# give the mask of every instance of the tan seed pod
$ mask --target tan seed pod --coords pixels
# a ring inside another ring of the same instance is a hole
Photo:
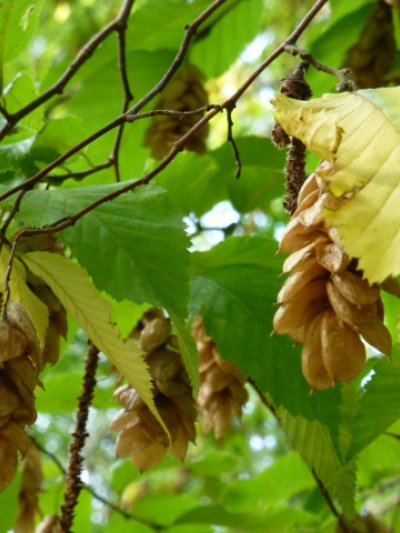
[[[139,343],[140,347],[146,352],[150,352],[156,348],[167,342],[171,334],[171,324],[169,320],[163,317],[157,317],[152,320],[147,322],[144,327],[140,332]]]
[[[354,329],[355,326],[359,324],[375,320],[378,316],[377,311],[377,307],[375,303],[358,306],[352,303],[343,296],[338,290],[332,281],[327,281],[327,293],[331,306],[338,317]]]
[[[317,246],[330,242],[325,234],[321,234],[311,243],[303,247],[289,255],[284,262],[282,270],[284,274],[289,272],[298,265],[309,256],[313,253]]]
[[[14,301],[10,301],[7,307],[7,315],[9,323],[23,333],[26,337],[29,343],[36,345],[38,344],[38,339],[36,331],[28,314],[24,306],[19,303]]]
[[[321,325],[324,314],[324,311],[315,317],[309,324],[306,331],[302,353],[302,371],[305,378],[312,387],[316,390],[322,390],[331,387],[333,382],[324,365],[322,357]]]
[[[335,286],[342,295],[352,303],[359,305],[363,305],[373,303],[378,300],[380,291],[378,285],[369,285],[368,281],[365,280],[349,271],[345,271],[340,273],[333,275],[332,279]]]
[[[305,227],[298,217],[290,221],[280,242],[279,248],[280,252],[289,253],[295,252],[311,243],[316,239],[324,235],[322,226]]]
[[[293,298],[304,286],[313,280],[327,275],[326,269],[321,266],[314,256],[310,256],[304,260],[301,264],[294,269],[289,277],[285,282],[277,297],[277,302],[280,304],[287,302]]]
[[[354,379],[364,366],[366,356],[365,347],[359,337],[359,335],[337,316],[333,311],[327,310],[324,314],[321,323],[321,335],[322,357],[323,362],[326,369],[333,382],[342,381],[348,381]]]
[[[328,195],[324,193],[319,197],[314,204],[309,207],[305,209],[298,215],[301,223],[307,228],[314,226],[318,226],[323,223],[324,219],[324,209]]]
[[[319,196],[321,189],[321,178],[314,172],[306,179],[301,188],[298,195],[298,206],[300,207],[301,203],[313,192],[317,191]]]
[[[347,268],[350,263],[351,259],[344,251],[341,247],[334,243],[325,242],[319,245],[315,248],[316,257],[320,265],[330,272],[335,273],[343,272]]]
[[[292,336],[292,338],[298,342],[303,342],[305,333],[305,326],[318,314],[325,309],[327,304],[326,295],[326,280],[322,279],[317,279],[307,284],[295,295],[293,299],[279,308],[276,313],[273,320],[273,326],[276,333],[282,334],[286,333]]]
[[[25,334],[7,322],[0,321],[0,363],[13,358],[18,357],[24,354],[28,347],[28,340]]]
[[[297,216],[306,209],[312,206],[318,199],[320,195],[321,194],[319,190],[316,189],[311,191],[308,195],[304,197],[300,203],[298,203],[298,206],[296,210],[293,214],[292,217],[296,217]]]
[[[382,320],[377,317],[369,322],[362,323],[357,325],[357,330],[367,343],[368,343],[372,346],[384,354],[390,355],[392,350],[392,339],[390,333],[386,327],[383,323]]]

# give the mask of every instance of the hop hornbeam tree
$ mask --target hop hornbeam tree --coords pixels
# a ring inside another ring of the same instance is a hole
[[[399,256],[400,70],[400,15],[398,2],[386,0],[108,0],[2,0],[0,12],[0,533],[119,531],[185,533],[306,531],[325,532],[394,532],[400,529],[398,484],[400,443]]]

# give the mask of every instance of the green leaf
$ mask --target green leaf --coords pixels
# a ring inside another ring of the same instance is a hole
[[[223,496],[223,501],[226,508],[236,512],[257,511],[263,510],[292,498],[306,489],[315,487],[315,480],[299,455],[292,452],[280,458],[276,459],[272,465],[250,479],[238,480],[231,483]],[[265,491],[265,487],[273,487],[273,490]]]
[[[136,3],[132,12],[132,23],[129,25],[127,33],[127,43],[128,50],[136,49],[151,50],[155,50],[165,48],[177,49],[183,38],[185,26],[193,20],[205,9],[209,6],[209,0],[200,0],[187,4],[183,8],[181,0],[164,0],[161,2],[158,0],[143,0]],[[154,31],[154,20],[157,20],[157,31]]]
[[[204,38],[202,38],[201,29],[197,41],[194,46],[190,55],[190,59],[195,63],[200,65],[208,77],[217,77],[224,73],[239,56],[245,46],[257,35],[260,25],[260,14],[263,9],[263,0],[243,0],[229,3],[215,14],[213,18],[204,27]],[[218,49],[218,53],[214,52]]]
[[[141,353],[136,344],[132,340],[122,341],[119,336],[118,329],[110,323],[111,306],[95,289],[84,270],[78,265],[57,254],[46,252],[31,252],[24,255],[24,261],[32,272],[46,282],[76,322],[85,332],[88,337],[110,360],[118,370],[137,391],[164,428],[165,427],[155,407],[151,391],[152,386],[150,376]]]
[[[342,463],[334,447],[328,427],[317,421],[309,421],[299,416],[295,417],[283,410],[279,410],[278,416],[291,444],[300,454],[309,466],[316,474],[328,491],[331,497],[338,499],[345,514],[350,517],[354,514],[355,473],[356,469],[355,462]]]
[[[16,112],[34,99],[38,94],[37,89],[32,79],[25,73],[19,72],[6,87],[3,94],[7,111],[11,114]],[[43,107],[38,107],[21,120],[7,138],[6,144],[14,144],[22,140],[29,138],[38,133],[42,126],[44,121],[44,111]]]
[[[5,491],[0,492],[0,508],[8,512],[0,512],[0,533],[7,533],[12,530],[15,523],[16,518],[17,514],[17,507],[18,495],[21,479],[21,474],[17,473],[11,483]]]
[[[191,312],[200,314],[203,318],[207,334],[214,338],[222,357],[234,361],[245,375],[252,377],[263,391],[268,393],[276,405],[284,405],[292,414],[301,414],[307,418],[316,418],[327,424],[335,431],[339,420],[340,388],[338,387],[310,396],[310,390],[302,375],[299,349],[294,347],[287,337],[272,335],[272,320],[276,309],[275,302],[281,283],[279,279],[282,258],[275,253],[276,243],[262,237],[234,237],[218,245],[208,252],[194,254],[194,274],[192,288]]]
[[[40,12],[43,4],[43,0],[3,0],[1,4],[0,15],[0,94],[3,87],[2,73],[4,64],[13,59],[24,49],[34,34],[39,21]]]
[[[191,335],[188,325],[177,317],[172,314],[171,318],[177,334],[181,355],[193,389],[193,396],[196,397],[198,393],[200,384],[198,356],[196,345],[192,336]]]
[[[117,300],[130,299],[138,303],[146,302],[157,306],[161,306],[180,317],[186,317],[189,285],[188,272],[189,256],[187,249],[189,241],[185,233],[181,215],[169,200],[167,194],[157,186],[149,185],[131,193],[125,194],[100,206],[83,217],[74,227],[63,232],[60,236],[70,247],[80,263],[89,273],[98,289],[105,291]],[[32,191],[27,194],[17,218],[30,225],[42,226],[78,212],[89,204],[116,189],[114,185],[61,190],[39,191]]]
[[[379,361],[374,368],[372,376],[365,386],[359,404],[359,408],[353,423],[351,426],[352,444],[348,454],[348,458],[353,457],[380,435],[384,431],[400,417],[400,370],[399,347],[397,344],[396,349],[396,355],[393,363],[385,358]]]
[[[177,204],[184,213],[188,214],[192,212],[200,216],[213,207],[213,205],[227,197],[226,188],[226,180],[221,180],[217,174],[218,168],[214,159],[208,155],[199,155],[188,152],[183,152],[180,156],[173,161],[157,178],[157,183],[168,191],[172,200]]]

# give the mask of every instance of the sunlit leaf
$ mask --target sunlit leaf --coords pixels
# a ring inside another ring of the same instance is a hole
[[[308,102],[301,102],[279,95],[276,100],[276,118],[290,134],[300,138],[312,150],[331,163],[321,172],[321,176],[327,181],[333,193],[339,195],[350,193],[350,198],[336,211],[326,211],[326,217],[329,223],[337,228],[345,250],[353,257],[358,258],[360,267],[370,282],[379,282],[391,275],[397,276],[400,272],[400,213],[397,207],[400,201],[400,188],[398,184],[398,167],[400,159],[400,108],[399,104],[400,88],[387,88],[330,95]]]
[[[151,379],[139,348],[132,340],[122,341],[119,336],[118,328],[110,323],[111,304],[102,298],[91,283],[85,271],[77,264],[70,261],[59,255],[46,252],[31,252],[24,255],[24,260],[33,273],[43,279],[49,286],[80,327],[84,330],[88,337],[110,360],[127,380],[131,386],[137,390],[141,397],[164,427],[155,407],[151,391]]]

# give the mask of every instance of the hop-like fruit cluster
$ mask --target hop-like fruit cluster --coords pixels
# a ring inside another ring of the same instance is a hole
[[[153,309],[146,313],[132,335],[146,355],[146,359],[154,384],[153,392],[155,404],[170,433],[170,443],[165,431],[135,390],[128,385],[124,385],[116,390],[115,395],[124,409],[118,413],[111,425],[111,431],[120,431],[116,445],[116,454],[121,457],[131,457],[136,467],[141,471],[147,470],[158,464],[164,457],[167,452],[182,461],[187,453],[188,443],[195,440],[195,422],[197,411],[192,393],[192,389],[181,358],[176,337],[171,334],[170,320],[164,316],[161,310]]]
[[[193,323],[192,332],[196,342],[199,355],[200,375],[200,389],[198,398],[204,431],[208,432],[213,428],[216,439],[224,437],[229,431],[231,420],[234,415],[241,419],[243,405],[248,401],[248,394],[245,385],[246,379],[243,375],[231,361],[223,360],[218,351],[214,340],[206,335],[202,320],[198,316]]]
[[[29,448],[30,442],[24,431],[25,425],[33,423],[36,419],[36,412],[34,404],[34,390],[37,384],[41,358],[38,339],[33,325],[24,307],[16,302],[10,301],[7,308],[7,321],[0,320],[0,473],[0,490],[4,489],[10,482],[14,476],[17,466],[18,450],[25,454]]]
[[[280,251],[292,254],[285,261],[283,271],[290,274],[278,295],[279,308],[274,317],[274,332],[288,334],[297,342],[303,343],[302,358],[302,368],[304,376],[314,389],[325,389],[336,383],[353,379],[362,370],[366,357],[366,350],[362,338],[382,353],[391,354],[391,336],[383,322],[383,305],[380,296],[380,286],[370,284],[362,278],[362,273],[357,268],[357,262],[351,259],[342,249],[335,229],[327,226],[323,216],[324,208],[337,208],[341,201],[333,197],[324,187],[322,179],[314,172],[306,181],[299,192],[298,207],[286,229],[280,244]]]
[[[187,65],[178,72],[164,90],[160,98],[155,105],[154,109],[161,110],[193,111],[208,104],[208,96],[202,83],[204,77],[200,70],[193,65]],[[145,146],[150,147],[152,157],[159,159],[165,156],[169,151],[174,143],[182,136],[202,117],[204,113],[197,113],[183,116],[169,115],[155,115],[146,133],[144,142]],[[188,139],[185,145],[185,149],[202,154],[206,149],[205,139],[208,133],[208,126],[206,125]]]
[[[46,363],[53,363],[58,360],[60,335],[65,335],[67,330],[66,312],[47,284],[27,271],[27,281],[30,288],[49,310],[49,323],[45,341],[45,347],[41,349],[35,328],[24,306],[14,300],[7,303],[6,318],[0,320],[0,490],[4,489],[13,478],[17,468],[18,450],[25,454],[30,446],[30,442],[24,431],[25,426],[33,424],[37,415],[35,407],[35,389],[39,382],[39,374]],[[59,253],[61,249],[55,237],[51,236],[24,239],[21,247],[25,252],[37,249],[41,251],[50,250]]]

